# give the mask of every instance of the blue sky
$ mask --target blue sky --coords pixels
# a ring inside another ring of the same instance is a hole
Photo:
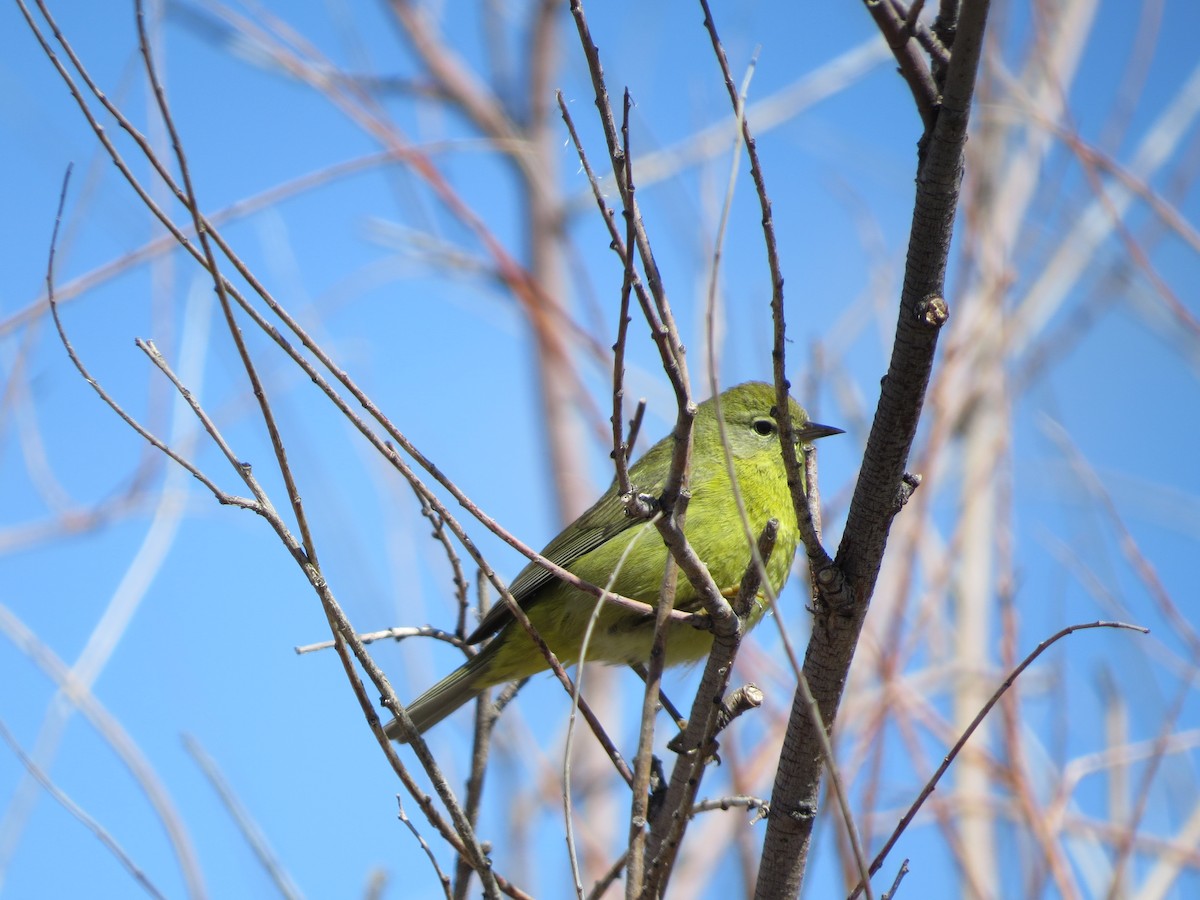
[[[439,896],[430,868],[395,816],[396,783],[371,740],[334,656],[292,652],[327,635],[324,616],[298,570],[261,520],[216,504],[197,482],[167,468],[101,404],[72,369],[45,317],[0,333],[0,379],[12,397],[0,411],[0,601],[70,666],[123,583],[138,603],[93,688],[153,763],[188,825],[213,897],[262,897],[270,887],[180,739],[187,732],[217,761],[303,891],[314,898],[359,892],[375,866],[391,872],[390,896]],[[535,398],[531,337],[511,298],[483,276],[445,273],[421,254],[414,233],[478,251],[416,178],[399,166],[370,167],[235,220],[223,230],[249,264],[415,442],[492,515],[534,545],[558,530]],[[1111,237],[1049,325],[1048,335],[1098,295],[1112,298],[1079,340],[1064,346],[1012,412],[1013,518],[1023,649],[1065,624],[1107,614],[1063,557],[1073,548],[1155,633],[1164,654],[1187,654],[1120,553],[1119,537],[1078,485],[1051,434],[1056,421],[1097,471],[1166,589],[1190,613],[1200,526],[1196,337],[1169,317]],[[839,372],[804,400],[817,417],[849,432],[822,447],[822,479],[834,545],[889,346],[909,220],[918,123],[907,91],[885,57],[856,82],[760,137],[787,279],[793,384],[802,385],[821,340]],[[106,159],[12,4],[0,9],[0,158],[7,215],[0,217],[0,324],[39,298],[58,189],[67,163],[76,165],[58,262],[60,286],[142,246],[160,232]],[[407,489],[262,337],[250,332],[316,528],[326,575],[359,630],[451,620],[449,578]],[[190,7],[170,5],[159,57],[202,201],[212,211],[380,147],[340,111]],[[126,407],[181,443],[196,440],[195,426],[132,342],[155,338],[282,506],[282,490],[209,286],[178,252],[109,277],[63,307],[65,322],[86,365]],[[698,9],[685,4],[592,5],[591,20],[613,89],[628,83],[636,98],[632,141],[644,153],[668,148],[729,115]],[[1168,2],[1148,71],[1121,136],[1105,135],[1140,21],[1134,4],[1100,3],[1069,99],[1072,124],[1125,163],[1194,70],[1197,11]],[[768,98],[874,35],[867,13],[852,3],[805,11],[780,3],[745,3],[717,13],[736,73],[757,53],[750,100]],[[727,152],[639,193],[693,365],[693,384],[704,383],[702,304],[712,235],[730,163]],[[160,826],[119,760],[77,713],[68,718],[50,772],[58,785],[107,826],[169,897],[185,891]],[[137,887],[93,837],[41,795],[0,873],[2,896],[134,895]],[[1153,739],[1178,692],[1177,674],[1122,635],[1093,633],[1060,650],[1078,720],[1063,739],[1068,758],[1098,748],[1095,673],[1107,666],[1143,701],[1132,710],[1134,738]],[[755,201],[743,168],[725,251],[722,383],[769,377],[768,286]],[[521,208],[508,173],[445,109],[385,93],[385,109],[415,142],[433,144],[447,178],[519,259]],[[380,4],[331,2],[274,9],[334,63],[361,74],[409,78],[419,71]],[[141,124],[150,118],[129,8],[64,3],[55,13],[98,82]],[[1013,261],[1017,297],[1090,195],[1087,179],[1056,144]],[[572,220],[571,312],[610,344],[620,270],[593,208],[584,203]],[[0,719],[26,749],[34,745],[55,689],[8,635],[0,644]],[[377,649],[400,696],[408,698],[457,663],[453,650],[410,641]],[[634,320],[627,393],[651,399],[645,438],[665,434],[670,398],[643,325]],[[28,538],[62,506],[81,510],[122,494],[142,464],[153,487],[138,504],[79,534]],[[950,896],[957,875],[932,826],[897,851],[919,861],[904,888],[916,896]],[[557,78],[596,162],[602,145],[573,32],[565,19]],[[1173,234],[1149,244],[1152,264],[1196,317],[1197,250]],[[543,867],[529,882],[536,896],[564,896],[565,861],[552,813],[535,827]],[[470,64],[497,52],[467,7],[446,7],[440,22]],[[521,707],[539,739],[557,736],[556,688],[544,679],[525,692]],[[584,448],[594,494],[610,479],[602,437],[589,419]],[[0,816],[11,816],[22,767],[0,747]],[[500,574],[515,575],[521,559],[480,527],[471,532]],[[565,193],[582,194],[587,185],[563,130],[558,174]],[[821,836],[811,897],[838,885],[829,834]],[[230,491],[240,487],[216,451],[201,439],[192,457]],[[1194,753],[1172,757],[1162,778],[1195,794]],[[580,367],[595,404],[606,415],[608,369],[589,360]],[[443,725],[441,750],[462,774],[466,723]],[[1148,824],[1171,833],[1191,804],[1152,803]],[[910,798],[920,783],[899,763],[886,798],[889,810]],[[1007,11],[1006,46],[1021,47],[1031,14],[1022,5]],[[953,522],[958,495],[930,484],[939,521]],[[1190,184],[1175,198],[1186,222],[1200,220],[1200,197]],[[1200,728],[1200,707],[1186,696],[1176,729]],[[1031,711],[1031,728],[1052,732],[1057,711],[1051,705]],[[732,859],[718,869],[714,892],[740,884]],[[495,781],[532,779],[531,771],[501,760]],[[807,627],[794,582],[790,610],[797,633]],[[1129,226],[1141,230],[1152,217],[1138,204]],[[1102,790],[1082,788],[1079,802],[1103,804]],[[778,647],[775,632],[759,638],[768,657]],[[1178,157],[1195,157],[1195,126]],[[124,582],[130,571],[150,575],[144,587]],[[1170,196],[1169,170],[1151,184]],[[503,847],[504,823],[484,822]],[[688,672],[671,681],[685,695]]]

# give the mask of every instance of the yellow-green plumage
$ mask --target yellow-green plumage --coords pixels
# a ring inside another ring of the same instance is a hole
[[[755,537],[772,517],[779,521],[776,544],[767,566],[770,585],[778,593],[787,579],[800,537],[786,482],[775,415],[775,387],[753,381],[727,390],[719,398],[739,489]],[[654,525],[627,516],[615,482],[602,497],[544,549],[541,554],[591,584],[610,587],[615,593],[655,605],[669,554]],[[750,551],[732,492],[716,416],[716,404],[711,399],[699,406],[694,424],[690,499],[684,528],[689,541],[726,597],[734,597],[750,560]],[[406,710],[420,731],[424,731],[487,688],[544,671],[549,664],[502,602],[489,612],[467,642],[475,643],[496,635],[481,652],[415,700]],[[597,598],[562,582],[532,562],[516,577],[509,590],[564,666],[575,662]],[[632,663],[647,661],[653,636],[653,617],[610,604],[603,605],[585,654],[588,661]],[[637,492],[657,498],[669,471],[673,442],[669,436],[653,446],[630,469],[630,480]],[[666,647],[667,666],[700,659],[711,650],[712,634],[686,624],[670,623]],[[838,433],[838,429],[809,423],[803,409],[792,399],[790,413],[801,442]],[[675,607],[689,612],[699,608],[695,590],[685,577],[678,578]],[[760,590],[746,626],[753,627],[764,613],[765,596]],[[394,720],[386,728],[389,737],[400,738],[399,723]],[[637,541],[613,579],[619,559],[632,541]]]

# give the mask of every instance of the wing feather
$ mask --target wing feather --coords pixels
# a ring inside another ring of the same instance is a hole
[[[573,563],[629,528],[643,524],[643,520],[629,517],[614,482],[597,502],[557,536],[542,551],[542,555],[559,566],[569,569]],[[669,461],[671,444],[669,436],[648,450],[630,469],[631,482],[638,492],[656,497],[661,493]],[[525,610],[537,600],[541,589],[555,580],[555,576],[532,561],[518,575],[510,585],[510,593]],[[506,603],[498,601],[485,615],[478,626],[466,639],[467,643],[474,644],[496,633],[514,619]],[[649,483],[641,481],[638,476],[657,470],[660,474]]]

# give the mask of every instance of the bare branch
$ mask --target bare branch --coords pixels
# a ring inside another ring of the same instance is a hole
[[[1097,621],[1098,622],[1076,624],[1062,629],[1043,641],[1008,675],[946,755],[942,762],[903,817],[870,866],[869,875],[873,875],[879,870],[891,849],[934,789],[959,753],[994,706],[1015,682],[1018,677],[1047,649],[1059,640],[1078,631],[1096,628],[1111,628],[1131,630],[1146,634],[1150,630],[1141,626],[1119,622]],[[849,895],[851,900],[858,895],[865,881]]]
[[[279,893],[288,900],[302,897],[302,893],[269,844],[266,838],[218,767],[215,760],[210,756],[193,736],[184,733],[183,740],[184,748],[198,766],[220,798],[222,804],[230,814],[242,835]]]
[[[4,741],[24,768],[65,811],[92,832],[97,838],[150,896],[165,900],[165,895],[156,887],[122,847],[112,834],[60,789],[54,783],[23,750],[6,725],[0,720],[0,740]]]

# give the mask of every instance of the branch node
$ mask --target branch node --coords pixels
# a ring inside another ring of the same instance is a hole
[[[727,695],[718,711],[716,732],[719,733],[723,730],[738,717],[748,710],[760,707],[764,700],[764,693],[755,683],[748,683]]]
[[[894,514],[899,512],[909,501],[917,489],[922,483],[923,479],[922,475],[905,472],[902,478],[901,483],[897,489],[894,501]]]
[[[843,581],[843,576],[839,568],[834,564],[831,563],[820,568],[816,572],[816,579],[818,587],[822,593],[834,591],[837,586]]]
[[[817,813],[817,809],[815,805],[810,803],[801,802],[794,809],[787,813],[788,817],[794,820],[802,822],[810,822],[814,820]],[[771,810],[771,815],[775,814],[775,810]]]
[[[932,329],[939,329],[947,322],[949,315],[948,305],[943,297],[937,294],[930,294],[916,304],[915,313],[918,322]]]
[[[669,784],[667,780],[661,759],[657,755],[652,755],[651,762],[649,785],[649,793],[647,807],[647,818],[642,819],[640,827],[644,828],[659,815],[667,798]]]
[[[635,489],[621,495],[621,500],[624,506],[626,517],[638,520],[647,520],[654,516],[659,510],[661,506],[660,499],[652,495],[640,492]]]

